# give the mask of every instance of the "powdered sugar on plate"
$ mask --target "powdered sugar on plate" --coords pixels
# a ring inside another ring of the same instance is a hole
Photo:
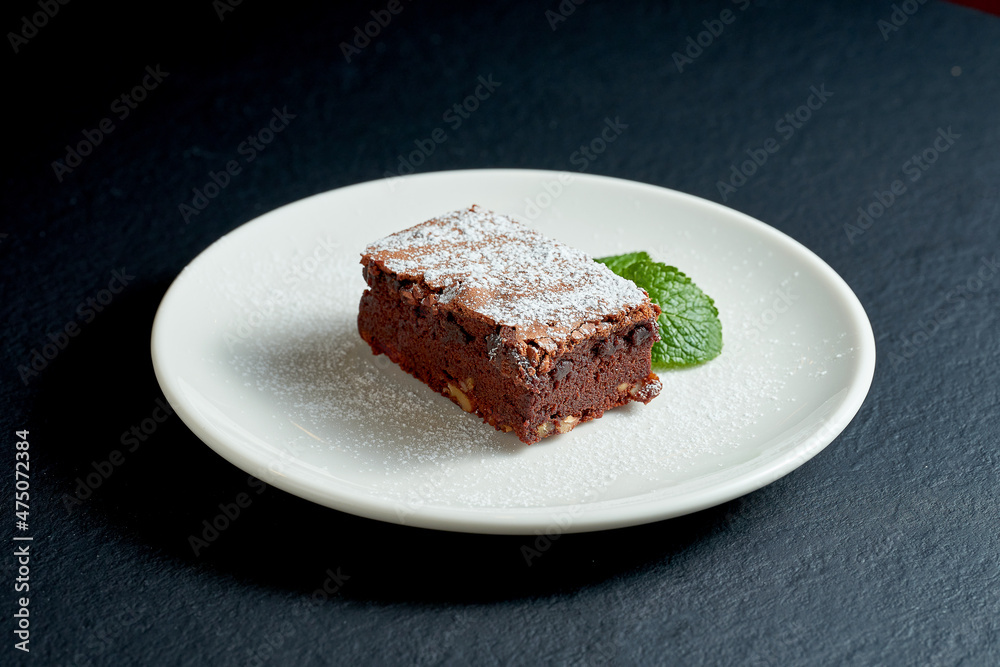
[[[642,493],[689,486],[692,481],[715,472],[741,448],[750,453],[776,419],[796,419],[797,398],[786,390],[786,380],[820,370],[827,361],[794,337],[795,322],[770,320],[770,336],[760,330],[761,315],[774,295],[753,293],[739,277],[747,269],[738,265],[732,282],[714,291],[725,328],[726,347],[720,358],[695,369],[662,373],[663,393],[647,406],[632,404],[609,412],[601,419],[528,447],[511,434],[500,433],[404,373],[383,356],[374,356],[356,331],[357,305],[364,287],[356,249],[343,248],[305,273],[307,251],[263,258],[248,253],[240,276],[204,287],[218,292],[236,311],[227,340],[228,364],[246,388],[272,409],[285,437],[272,443],[280,455],[327,471],[333,484],[349,480],[373,495],[398,502],[402,512],[415,512],[426,505],[483,508],[542,507],[627,498]],[[785,289],[792,289],[796,276],[789,276]]]

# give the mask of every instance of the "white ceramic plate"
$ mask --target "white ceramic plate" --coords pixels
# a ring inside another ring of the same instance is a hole
[[[580,532],[639,524],[690,513],[744,495],[788,473],[818,453],[845,428],[861,406],[874,374],[875,348],[870,322],[853,292],[832,269],[803,246],[769,226],[720,205],[663,188],[604,177],[528,170],[482,170],[434,173],[366,183],[317,195],[268,213],[221,238],[184,269],[164,297],[152,330],[152,355],[157,378],[169,402],[196,435],[233,464],[290,493],[342,511],[386,521],[438,529],[488,533]],[[547,234],[597,256],[642,249],[688,273],[717,302],[724,329],[724,354],[695,369],[661,373],[665,390],[650,405],[632,404],[530,447],[481,423],[368,349],[356,332],[357,305],[364,288],[358,257],[368,242],[472,202],[519,218]]]

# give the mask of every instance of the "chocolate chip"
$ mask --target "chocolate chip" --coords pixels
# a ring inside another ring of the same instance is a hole
[[[597,350],[598,354],[603,357],[608,357],[614,355],[624,347],[624,340],[619,336],[614,335],[597,344]]]
[[[573,363],[568,360],[562,360],[557,363],[553,375],[553,379],[557,382],[562,381],[570,372],[573,368]]]
[[[640,346],[652,335],[650,330],[644,326],[638,326],[630,333],[631,343],[634,346]]]

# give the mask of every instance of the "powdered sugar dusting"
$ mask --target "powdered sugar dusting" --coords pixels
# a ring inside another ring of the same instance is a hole
[[[638,306],[646,301],[646,294],[632,282],[618,276],[583,252],[549,238],[503,215],[474,206],[469,209],[456,211],[376,241],[365,250],[373,259],[401,277],[425,281],[431,289],[439,293],[439,302],[460,304],[490,319],[496,324],[518,328],[524,337],[546,336],[558,341],[583,323],[608,318],[628,307]]]
[[[663,394],[647,406],[631,403],[569,432],[526,447],[511,434],[499,433],[404,373],[383,356],[374,356],[356,331],[357,306],[364,286],[357,263],[357,248],[343,248],[308,271],[310,251],[240,257],[240,269],[219,281],[218,273],[202,287],[219,295],[220,312],[233,312],[225,363],[250,405],[266,406],[278,435],[269,436],[279,465],[308,465],[328,473],[331,486],[347,484],[369,495],[398,503],[402,519],[424,507],[535,508],[631,498],[646,492],[681,492],[691,484],[753,455],[780,424],[805,419],[796,385],[822,382],[849,361],[820,352],[838,347],[831,342],[817,349],[810,337],[799,338],[794,307],[774,321],[760,314],[779,297],[737,279],[749,269],[735,268],[733,281],[713,289],[727,333],[725,352],[717,359],[698,368],[661,374]],[[791,276],[788,283],[772,286],[796,298],[797,280]],[[704,258],[688,257],[685,265],[704,263]]]

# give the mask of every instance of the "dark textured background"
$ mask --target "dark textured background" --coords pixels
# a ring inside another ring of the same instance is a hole
[[[3,219],[0,235],[3,329],[0,527],[7,545],[13,530],[13,430],[31,430],[31,656],[12,649],[14,559],[0,556],[3,664],[349,664],[353,663],[996,664],[1000,659],[998,401],[1000,272],[976,285],[976,271],[1000,251],[1000,17],[930,0],[885,40],[877,22],[892,14],[891,2],[782,2],[636,3],[584,2],[552,31],[545,14],[558,2],[493,2],[480,8],[403,0],[404,10],[348,65],[339,47],[381,2],[337,8],[245,0],[220,22],[212,3],[90,3],[71,1],[16,53],[6,44]],[[131,427],[151,415],[160,396],[147,349],[157,302],[181,268],[221,235],[268,210],[317,192],[381,177],[489,74],[503,85],[420,167],[421,171],[484,167],[574,169],[569,156],[598,133],[605,117],[618,117],[630,127],[587,171],[653,183],[721,202],[716,182],[775,132],[775,121],[805,102],[813,85],[834,94],[726,204],[782,229],[830,263],[856,291],[872,320],[880,358],[870,396],[850,427],[824,452],[790,475],[749,496],[690,516],[630,529],[560,537],[529,568],[519,552],[526,538],[449,534],[377,523],[319,507],[272,488],[257,496],[245,475],[200,443],[175,417],[167,421],[86,500],[67,509],[64,499]],[[201,214],[185,225],[177,207],[236,155],[238,143],[265,125],[274,106],[297,117]],[[17,370],[78,312],[123,267],[135,279],[36,376],[23,383]],[[195,557],[186,538],[244,490],[254,502],[210,547]],[[116,129],[60,183],[50,165],[105,116]],[[727,6],[737,19],[681,73],[671,56]],[[908,189],[864,234],[850,242],[844,226],[898,177]],[[109,104],[158,63],[170,75],[123,121]],[[906,179],[901,165],[934,141],[939,127],[961,136],[916,183]],[[14,31],[36,3],[19,1],[4,9],[1,28]],[[309,602],[330,574],[340,572],[341,588],[326,601]]]

